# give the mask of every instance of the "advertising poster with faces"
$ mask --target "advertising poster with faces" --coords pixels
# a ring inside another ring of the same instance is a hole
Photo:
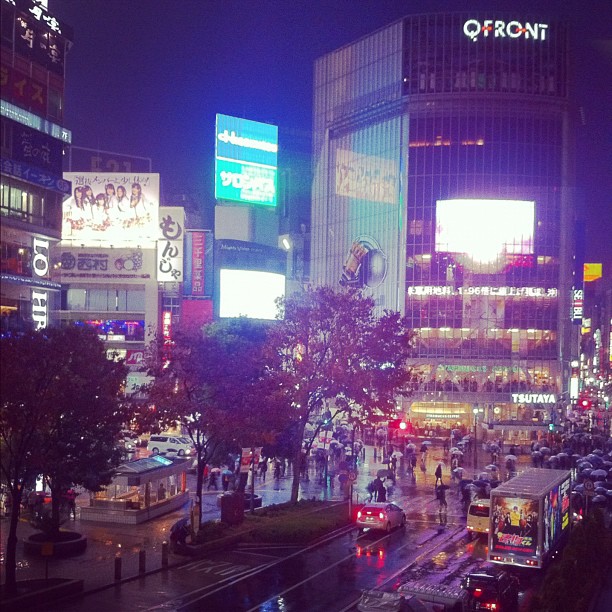
[[[65,173],[64,178],[72,183],[72,195],[63,204],[62,240],[85,246],[140,246],[144,248],[153,247],[158,238],[159,194],[159,174],[147,173]]]
[[[519,555],[532,556],[536,551],[538,539],[538,500],[492,496],[491,503],[493,526],[492,543],[491,552],[509,552]]]

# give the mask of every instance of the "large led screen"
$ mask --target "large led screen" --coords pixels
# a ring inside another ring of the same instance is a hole
[[[535,206],[534,201],[481,199],[454,199],[436,201],[436,225],[435,248],[437,252],[443,252],[463,254],[478,262],[490,263],[506,255],[533,255]]]
[[[220,296],[219,313],[220,318],[238,317],[243,316],[248,318],[272,320],[276,318],[277,310],[276,299],[285,295],[285,275],[261,271],[226,269],[221,268],[220,273],[220,283],[219,292]]]
[[[268,206],[276,206],[277,198],[276,193],[277,171],[278,135],[277,126],[224,115],[217,113],[216,120],[215,161],[215,195],[216,199]]]
[[[62,240],[93,247],[130,246],[152,247],[157,240],[159,231],[159,174],[145,173],[87,173],[65,173],[64,178],[72,183],[73,194],[63,202]]]

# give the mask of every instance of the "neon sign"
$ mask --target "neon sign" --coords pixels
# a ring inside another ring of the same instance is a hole
[[[463,26],[463,33],[474,42],[481,37],[486,38],[490,37],[497,38],[522,38],[542,41],[546,40],[546,35],[548,28],[548,24],[524,22],[525,24],[515,20],[507,22],[500,20],[484,20],[482,23],[475,19],[468,19]]]

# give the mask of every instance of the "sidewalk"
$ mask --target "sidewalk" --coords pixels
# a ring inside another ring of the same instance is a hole
[[[85,591],[92,591],[115,583],[115,557],[120,553],[122,560],[122,577],[126,578],[139,575],[139,550],[146,551],[146,572],[161,568],[162,543],[169,540],[171,526],[180,518],[188,514],[191,501],[179,510],[139,525],[119,525],[76,520],[67,522],[64,527],[81,533],[89,539],[86,551],[77,557],[45,560],[38,557],[24,556],[22,544],[17,545],[17,579],[22,580],[48,577],[82,579]],[[403,460],[398,462],[398,477],[388,499],[404,507],[409,517],[413,512],[436,521],[438,505],[434,498],[435,466],[443,457],[442,447],[430,447],[424,473],[418,467],[415,472],[416,483],[407,476]],[[266,483],[256,480],[255,493],[262,496],[264,506],[289,501],[292,481],[291,474],[277,482],[268,473]],[[367,446],[365,461],[358,466],[358,475],[353,487],[353,503],[363,502],[367,494],[367,485],[384,466],[373,458],[373,446]],[[312,469],[308,481],[301,481],[300,499],[343,500],[345,495],[336,478],[334,489],[321,484]],[[464,519],[460,501],[453,484],[447,495],[449,524],[456,524]],[[218,491],[203,492],[203,521],[220,518],[220,510],[217,506]],[[1,524],[2,583],[4,581],[4,562],[8,519],[3,518]],[[17,529],[20,541],[34,531],[27,521],[21,520]],[[480,467],[489,463],[487,457],[480,449],[477,455]],[[168,560],[171,565],[186,560],[171,553]],[[450,469],[447,465],[444,470],[444,481],[450,484]],[[87,496],[77,501],[83,504],[88,503]],[[471,469],[466,469],[466,476],[470,474]],[[465,463],[471,464],[471,456]]]

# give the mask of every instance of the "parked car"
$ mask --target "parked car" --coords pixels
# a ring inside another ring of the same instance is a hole
[[[502,570],[485,570],[469,574],[462,579],[461,587],[471,595],[471,607],[472,611],[487,610],[495,610],[495,612],[514,612],[518,610],[519,580],[506,571]]]
[[[489,534],[490,499],[478,499],[471,502],[467,514],[467,529],[470,535],[475,534]]]
[[[357,515],[356,524],[360,531],[366,528],[373,529],[382,530],[389,532],[396,527],[403,527],[406,522],[406,516],[404,511],[394,503],[390,502],[373,502],[365,505],[358,511]]]
[[[171,453],[175,453],[179,456],[190,456],[194,454],[194,449],[191,440],[185,437],[171,434],[161,434],[157,435],[151,435],[148,442],[147,449],[154,454]]]

